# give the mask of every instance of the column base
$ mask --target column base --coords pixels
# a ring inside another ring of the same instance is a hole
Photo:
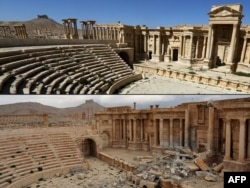
[[[142,150],[145,151],[149,151],[150,150],[149,146],[149,142],[143,142],[142,145]]]
[[[223,160],[224,167],[223,171],[226,172],[249,172],[250,170],[250,162],[242,162],[230,160]]]
[[[171,62],[171,59],[169,55],[165,55],[164,58],[164,62]]]
[[[126,148],[126,143],[123,141],[112,141],[112,147],[115,148]]]
[[[161,147],[162,146],[152,146],[151,150],[152,154],[162,154],[163,150]]]
[[[162,55],[160,55],[152,54],[152,59],[150,60],[157,62],[163,62],[163,60],[164,56]]]
[[[134,142],[129,142],[128,149],[133,150],[142,150],[142,143]]]

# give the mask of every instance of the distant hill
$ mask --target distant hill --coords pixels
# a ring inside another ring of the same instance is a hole
[[[59,23],[45,15],[46,16],[39,16],[38,14],[38,17],[34,19],[26,21],[9,21],[11,22],[0,21],[0,25],[3,25],[10,26],[12,30],[14,30],[13,26],[17,24],[25,24],[26,28],[27,31],[29,35],[34,35],[38,33],[36,32],[40,32],[40,34],[43,34],[47,32],[51,32],[52,34],[63,35],[64,33],[63,29],[63,25]]]
[[[85,103],[75,107],[65,108],[58,108],[45,105],[38,103],[33,102],[13,103],[15,104],[0,105],[0,115],[21,115],[38,114],[42,114],[46,113],[51,117],[67,117],[71,116],[75,114],[80,114],[84,113],[90,115],[88,116],[92,116],[94,112],[101,111],[102,111],[106,108],[91,100],[89,100]]]

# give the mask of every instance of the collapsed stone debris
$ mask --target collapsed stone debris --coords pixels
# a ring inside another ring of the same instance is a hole
[[[218,174],[223,168],[222,164],[218,165],[219,166],[214,167],[215,170],[207,166],[207,165],[200,157],[196,157],[197,154],[183,148],[179,147],[171,150],[164,150],[163,154],[159,154],[155,156],[139,156],[135,157],[135,161],[139,162],[134,171],[127,173],[127,180],[140,187],[146,186],[147,187],[156,187],[158,186],[163,187],[167,187],[166,184],[178,187],[182,187],[182,181],[187,178],[194,177],[203,178],[208,181],[216,182]]]
[[[3,123],[10,122],[15,122],[23,118],[25,122],[29,119],[33,121],[42,122],[36,126],[18,128],[3,126],[0,132],[0,141],[5,144],[0,145],[0,171],[1,175],[0,186],[13,188],[20,184],[25,186],[37,181],[43,181],[53,177],[65,177],[65,179],[72,179],[74,175],[83,185],[94,186],[94,182],[89,182],[88,178],[97,178],[108,172],[114,177],[108,179],[114,187],[132,185],[136,187],[158,187],[183,188],[190,183],[192,188],[198,186],[191,183],[197,180],[210,183],[222,183],[223,172],[230,171],[249,171],[249,148],[247,147],[250,140],[249,134],[250,128],[249,121],[250,113],[249,98],[239,98],[225,100],[183,103],[175,107],[163,108],[158,105],[152,106],[148,109],[136,109],[136,102],[132,109],[130,106],[112,107],[106,108],[102,111],[95,112],[94,119],[89,126],[77,125],[66,126],[60,125],[53,127],[48,126],[51,119],[44,115],[34,116],[0,116]],[[110,166],[102,169],[103,174],[99,174],[99,169],[88,162],[89,155],[102,161]]]

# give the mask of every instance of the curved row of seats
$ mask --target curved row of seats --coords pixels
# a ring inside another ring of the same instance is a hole
[[[40,171],[47,170],[60,167],[64,167],[72,165],[82,165],[82,159],[78,149],[75,143],[71,137],[66,133],[58,133],[56,134],[48,134],[47,136],[41,135],[24,136],[18,137],[0,138],[0,142],[5,144],[0,144],[0,187],[3,188],[18,180],[26,177]]]
[[[77,45],[73,46],[46,47],[5,52],[0,52],[0,93],[5,94],[94,94],[105,93],[114,82],[118,80],[134,74],[132,69],[120,58],[116,52],[106,45]]]

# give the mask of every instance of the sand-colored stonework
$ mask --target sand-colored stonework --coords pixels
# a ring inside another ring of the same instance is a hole
[[[201,185],[222,187],[224,171],[249,171],[250,143],[249,131],[250,107],[250,98],[244,98],[239,99],[230,99],[218,101],[209,101],[184,103],[174,107],[165,108],[158,105],[152,105],[146,109],[137,109],[135,102],[132,108],[129,106],[111,107],[99,112],[95,112],[94,121],[90,121],[87,125],[80,124],[67,126],[60,123],[56,126],[43,126],[50,125],[50,115],[37,118],[36,116],[5,116],[4,123],[9,117],[11,121],[16,118],[29,118],[32,122],[30,126],[1,126],[0,139],[1,143],[0,150],[0,188],[30,187],[34,183],[41,186],[60,184],[66,180],[65,185],[76,184],[82,186],[92,185],[101,187],[110,183],[115,187],[128,185],[134,187],[154,187],[158,186],[176,188],[200,187]],[[89,156],[97,158],[107,164],[95,166],[95,160],[88,160]],[[103,181],[103,186],[98,182],[90,183],[91,178]],[[112,173],[110,177],[106,176],[105,172]],[[34,120],[38,120],[38,124],[34,126]],[[54,180],[49,178],[56,177]]]

